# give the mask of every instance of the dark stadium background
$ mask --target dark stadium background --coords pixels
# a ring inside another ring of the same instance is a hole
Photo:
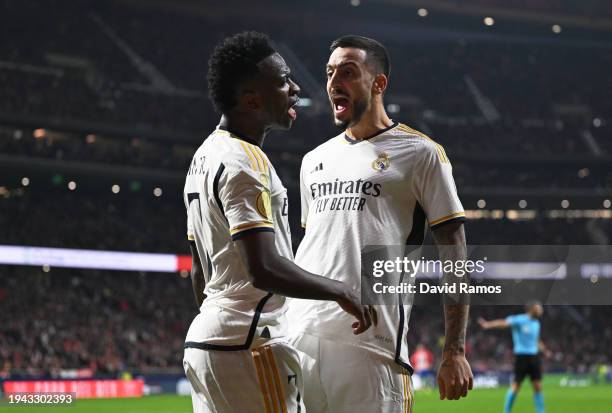
[[[293,70],[303,94],[296,125],[289,133],[272,133],[263,146],[288,189],[294,247],[300,242],[298,169],[304,153],[336,134],[324,93],[324,68],[330,42],[341,34],[354,33],[373,37],[387,45],[393,62],[386,104],[391,117],[422,131],[442,144],[453,164],[458,191],[468,215],[467,237],[470,244],[610,244],[612,233],[612,5],[606,1],[537,0],[399,1],[386,0],[285,2],[209,1],[122,1],[0,0],[0,245],[53,247],[178,254],[188,254],[182,188],[192,153],[219,121],[207,99],[205,79],[206,60],[216,42],[245,28],[268,32]],[[144,376],[152,392],[171,389],[169,382],[182,376],[182,344],[186,330],[196,310],[187,273],[149,273],[5,265],[0,267],[0,380],[72,377],[120,378]],[[609,307],[547,306],[543,321],[543,338],[555,356],[545,361],[545,371],[597,376],[612,363],[612,311]],[[511,345],[509,332],[483,335],[474,322],[477,317],[501,317],[521,307],[474,307],[469,331],[468,358],[476,372],[510,372]],[[422,343],[438,357],[443,333],[442,311],[436,307],[414,308],[409,335],[413,348]]]

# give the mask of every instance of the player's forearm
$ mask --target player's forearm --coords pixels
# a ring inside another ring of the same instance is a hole
[[[281,256],[277,256],[267,262],[265,266],[253,271],[253,284],[256,288],[295,298],[323,300],[331,300],[336,301],[342,298],[344,289],[342,283],[305,271],[291,261]]]
[[[509,326],[505,319],[499,319],[498,320],[484,321],[482,324],[482,328],[487,329],[497,329],[506,328]]]
[[[469,310],[469,306],[462,304],[447,304],[445,307],[445,342],[443,352],[444,356],[461,355],[465,354],[465,345],[467,325]]]
[[[464,294],[459,294],[456,296],[444,296],[445,324],[445,336],[444,355],[463,355],[465,352],[465,344],[467,325],[469,312],[468,297]],[[462,223],[451,223],[440,228],[434,231],[434,235],[438,248],[440,259],[444,262],[450,261],[455,262],[464,262],[467,258],[467,250],[464,229]],[[450,284],[469,283],[469,274],[449,273],[444,275],[443,282]]]

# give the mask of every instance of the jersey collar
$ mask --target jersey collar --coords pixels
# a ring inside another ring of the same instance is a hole
[[[378,131],[375,133],[363,139],[359,140],[357,140],[350,138],[346,132],[344,134],[344,138],[348,143],[353,145],[359,143],[363,141],[369,140],[378,136],[398,126],[400,122],[393,122],[393,124],[386,128]]]
[[[248,143],[259,147],[259,144],[253,139],[248,137],[242,136],[239,135],[220,125],[218,125],[216,129],[221,130],[227,132],[233,137],[237,139],[242,140]]]

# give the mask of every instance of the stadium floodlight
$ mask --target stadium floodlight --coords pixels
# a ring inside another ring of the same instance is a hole
[[[417,14],[421,17],[427,17],[429,13],[427,9],[423,8],[419,8],[417,12]]]
[[[483,21],[486,26],[493,26],[495,24],[495,20],[491,17],[485,17],[483,20]]]
[[[390,113],[395,114],[399,113],[401,108],[399,104],[392,103],[387,105],[387,111]]]
[[[120,186],[116,184],[115,184],[111,187],[111,191],[115,194],[118,194],[120,191]]]
[[[352,6],[356,7],[360,6],[361,2],[360,0],[351,0],[350,3]]]
[[[597,128],[601,127],[602,125],[602,120],[599,118],[594,118],[593,121],[593,126]]]
[[[607,209],[609,209],[611,207],[612,203],[610,199],[605,199],[603,202],[603,207]]]
[[[30,179],[27,177],[23,177],[21,180],[21,182],[22,186],[27,187],[30,183]]]
[[[482,209],[486,207],[486,201],[483,199],[481,199],[477,201],[477,204],[478,208]]]
[[[160,187],[156,187],[155,189],[154,187],[153,193],[155,197],[160,197],[163,193],[162,189]]]
[[[570,203],[568,200],[562,200],[561,203],[561,207],[565,209],[567,209],[569,207]]]
[[[67,186],[69,190],[74,191],[76,189],[77,185],[75,181],[70,181]]]
[[[503,210],[496,209],[491,211],[490,216],[491,219],[503,219],[505,216],[505,214]]]
[[[520,200],[518,204],[521,209],[523,209],[527,207],[527,201],[523,199],[521,200]]]
[[[561,33],[562,29],[562,27],[560,25],[556,24],[552,26],[552,29],[553,33],[557,34]]]

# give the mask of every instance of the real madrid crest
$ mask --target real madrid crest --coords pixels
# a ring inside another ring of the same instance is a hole
[[[382,172],[388,169],[390,164],[390,161],[388,156],[386,153],[382,153],[378,155],[378,157],[372,163],[372,168],[380,172]]]

